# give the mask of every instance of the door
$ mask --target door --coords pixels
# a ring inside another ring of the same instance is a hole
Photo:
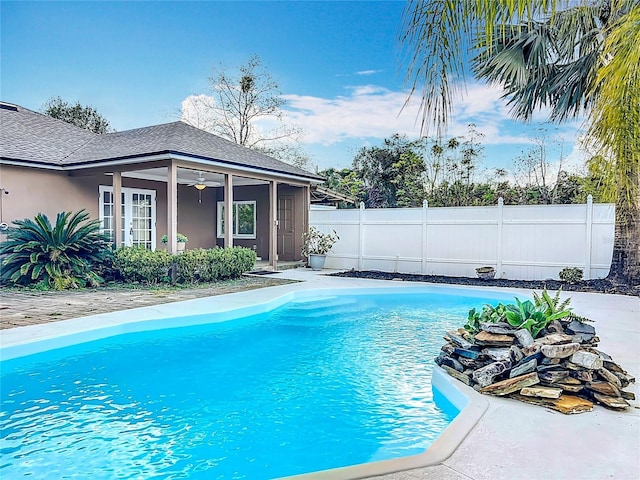
[[[153,250],[155,246],[156,200],[155,191],[122,187],[121,213],[122,223],[122,245],[135,246]],[[113,238],[113,201],[112,186],[100,186],[100,219],[103,227],[102,231],[108,234]]]
[[[129,230],[125,229],[125,244],[133,246],[145,248],[150,250],[154,248],[154,243],[155,231],[154,227],[155,219],[154,209],[155,203],[155,192],[151,193],[138,190],[130,192],[129,204],[130,208],[125,207],[125,217],[123,225],[129,225]]]
[[[277,240],[277,247],[278,259],[281,261],[293,261],[295,254],[295,219],[294,196],[290,195],[283,195],[278,198],[278,217]]]

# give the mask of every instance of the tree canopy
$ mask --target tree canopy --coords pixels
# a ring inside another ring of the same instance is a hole
[[[113,131],[108,120],[96,111],[96,109],[90,106],[82,106],[78,100],[73,104],[64,100],[59,97],[53,97],[46,102],[42,109],[42,113],[49,116],[66,122],[86,130],[99,134],[109,133]]]
[[[319,172],[328,188],[352,196],[370,208],[391,207],[420,207],[426,199],[430,206],[469,206],[496,205],[500,196],[506,205],[525,204],[555,204],[584,203],[590,193],[596,201],[601,200],[603,178],[595,163],[586,175],[568,172],[564,168],[561,154],[559,159],[546,152],[546,143],[554,140],[547,138],[547,130],[541,129],[533,140],[532,147],[521,155],[522,161],[514,163],[515,171],[509,172],[503,168],[488,172],[482,167],[483,154],[482,136],[477,132],[474,125],[469,125],[468,133],[464,136],[441,139],[424,137],[413,140],[397,134],[385,139],[381,145],[364,147],[355,155],[351,168],[336,169],[332,168]]]

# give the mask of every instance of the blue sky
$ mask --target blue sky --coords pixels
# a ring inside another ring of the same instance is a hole
[[[220,63],[233,67],[245,62],[253,53],[258,55],[279,84],[287,104],[288,120],[304,128],[303,148],[318,168],[349,166],[357,150],[364,145],[375,145],[396,132],[418,137],[415,106],[399,112],[407,97],[404,71],[401,67],[402,49],[398,39],[405,1],[334,2],[210,1],[192,2],[0,2],[1,39],[0,98],[37,111],[53,96],[95,107],[118,131],[177,120],[182,102],[191,95],[207,94],[212,68]],[[474,122],[485,137],[485,168],[511,168],[513,158],[528,146],[535,127],[511,121],[498,89],[470,82],[466,98],[457,102],[448,134],[464,135],[467,123]],[[583,157],[574,145],[580,122],[560,126],[558,132],[564,140],[564,155],[577,166]]]

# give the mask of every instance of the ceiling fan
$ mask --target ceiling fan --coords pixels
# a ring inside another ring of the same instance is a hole
[[[203,172],[198,172],[198,176],[193,183],[188,184],[188,186],[193,186],[198,190],[199,194],[199,203],[201,203],[201,191],[207,187],[216,187],[221,186],[221,183],[212,181],[207,181],[205,177]]]

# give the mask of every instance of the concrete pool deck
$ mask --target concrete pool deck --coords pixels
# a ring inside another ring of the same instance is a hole
[[[487,403],[487,409],[469,433],[454,441],[460,443],[450,456],[439,464],[371,478],[390,480],[440,479],[445,480],[555,479],[559,480],[588,479],[636,479],[640,477],[640,411],[638,401],[631,402],[633,407],[625,412],[613,412],[597,405],[593,412],[568,416],[546,409],[506,399],[482,395],[456,382],[466,395],[479,397]],[[283,271],[272,276],[302,281],[298,283],[226,295],[103,314],[52,323],[2,330],[0,343],[4,352],[35,340],[48,341],[72,331],[84,331],[89,337],[97,324],[107,328],[119,329],[131,322],[141,322],[165,316],[182,316],[214,311],[224,318],[224,312],[239,308],[247,310],[247,297],[252,304],[264,303],[277,298],[285,298],[289,292],[320,289],[373,288],[404,288],[426,284],[331,277],[305,269]],[[611,295],[570,292],[574,312],[595,320],[601,348],[632,375],[637,378],[640,373],[640,298]],[[511,296],[530,297],[530,291],[515,289],[490,289]],[[638,384],[634,383],[628,389],[638,395]],[[464,287],[482,293],[487,288]],[[450,286],[432,286],[444,289],[457,288]]]

